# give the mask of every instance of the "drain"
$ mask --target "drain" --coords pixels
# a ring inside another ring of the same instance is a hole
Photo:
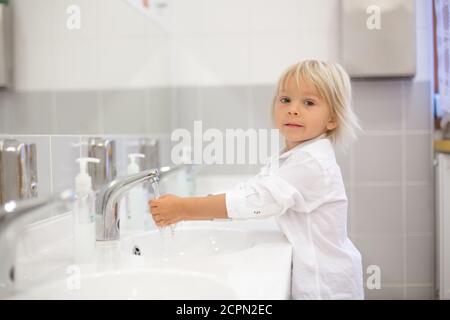
[[[141,255],[141,251],[139,247],[138,246],[134,246],[133,249],[133,255],[141,256],[139,255]]]

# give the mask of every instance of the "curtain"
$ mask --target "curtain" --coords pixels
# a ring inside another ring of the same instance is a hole
[[[440,108],[443,113],[443,120],[446,122],[450,121],[450,18],[450,0],[435,0],[436,33],[436,41],[438,65],[438,76],[439,98],[439,102]]]

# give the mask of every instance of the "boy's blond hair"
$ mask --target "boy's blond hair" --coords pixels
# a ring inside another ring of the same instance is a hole
[[[352,103],[351,84],[350,79],[346,71],[337,63],[326,62],[317,60],[303,60],[291,66],[283,73],[278,82],[273,100],[272,111],[275,105],[280,90],[284,89],[289,78],[293,77],[299,87],[300,79],[307,81],[314,85],[321,98],[325,100],[330,107],[332,116],[335,118],[337,124],[336,128],[327,132],[327,135],[333,143],[338,144],[346,149],[357,136],[357,131],[361,130],[358,120],[352,109]]]

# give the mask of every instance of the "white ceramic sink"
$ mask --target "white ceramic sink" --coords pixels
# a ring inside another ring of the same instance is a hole
[[[195,227],[190,227],[186,228],[175,228],[173,235],[169,229],[163,232],[157,230],[138,234],[121,238],[121,249],[123,253],[139,255],[149,258],[159,259],[162,258],[182,258],[211,256],[221,254],[232,253],[247,249],[254,245],[250,232],[241,230],[223,228]]]
[[[33,288],[25,293],[15,295],[12,299],[59,299],[63,300],[84,299],[185,299],[236,299],[236,293],[231,287],[218,279],[208,275],[194,272],[180,271],[154,270],[129,270],[127,271],[119,271],[89,274],[80,276],[79,282],[69,279],[61,280]]]
[[[288,299],[290,295],[292,248],[285,238],[276,230],[268,230],[255,221],[234,221],[182,222],[176,228],[173,238],[168,230],[163,235],[158,230],[139,233],[131,231],[121,233],[120,241],[98,242],[95,261],[78,265],[74,264],[72,255],[73,239],[69,236],[72,231],[72,215],[68,214],[55,221],[42,223],[24,233],[22,249],[18,251],[18,264],[16,269],[17,293],[7,298],[18,299],[213,299]],[[79,267],[80,289],[70,288],[76,281],[73,267]],[[138,248],[141,256],[132,255]]]

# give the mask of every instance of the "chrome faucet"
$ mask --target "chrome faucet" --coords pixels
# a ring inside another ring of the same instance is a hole
[[[97,195],[96,212],[96,232],[98,241],[103,241],[118,240],[120,237],[120,219],[118,207],[118,202],[124,194],[138,184],[146,182],[157,183],[160,174],[157,169],[149,169],[136,174],[127,176],[122,178],[117,178],[102,188]]]
[[[119,201],[125,193],[140,183],[150,182],[155,190],[159,180],[163,175],[170,174],[184,167],[184,165],[178,165],[173,167],[162,167],[160,170],[156,169],[151,169],[140,172],[140,173],[116,179],[101,189],[97,195],[96,212],[96,232],[98,241],[105,241],[118,240],[120,237],[120,217],[118,207],[118,203]]]
[[[19,232],[28,224],[47,217],[51,216],[54,209],[70,211],[71,205],[75,200],[75,194],[71,191],[66,191],[60,194],[44,199],[33,199],[18,201],[11,201],[6,203],[0,207],[0,255],[1,259],[0,266],[0,297],[13,293],[15,281],[16,255],[16,247]]]

